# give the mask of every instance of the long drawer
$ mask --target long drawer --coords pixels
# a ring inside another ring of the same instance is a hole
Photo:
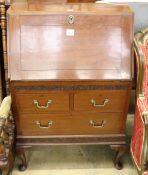
[[[83,114],[84,113],[77,115],[67,115],[69,116],[61,115],[38,115],[40,114],[32,115],[26,115],[28,114],[19,115],[16,121],[17,127],[17,135],[29,136],[48,135],[67,135],[71,134],[75,135],[92,134],[118,134],[123,133],[123,125],[124,121],[122,113],[93,113]]]

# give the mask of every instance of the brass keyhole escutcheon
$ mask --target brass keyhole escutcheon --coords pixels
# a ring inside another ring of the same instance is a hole
[[[74,22],[74,16],[73,15],[69,15],[68,18],[68,22],[69,24],[73,24]]]

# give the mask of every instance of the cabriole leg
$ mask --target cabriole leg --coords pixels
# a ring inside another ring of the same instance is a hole
[[[125,145],[111,145],[111,147],[115,152],[116,150],[116,153],[115,157],[113,161],[114,163],[114,167],[115,165],[116,169],[121,170],[123,168],[123,164],[121,160],[123,156],[127,150],[127,146]]]
[[[19,171],[25,171],[27,168],[27,164],[26,157],[24,149],[18,149],[16,153],[17,157],[21,160],[21,162],[18,167]]]

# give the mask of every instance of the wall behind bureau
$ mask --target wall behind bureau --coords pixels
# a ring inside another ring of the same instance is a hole
[[[148,27],[148,2],[144,3],[146,2],[141,3],[137,2],[136,3],[132,2],[127,4],[129,4],[129,5],[133,10],[135,14],[135,22],[134,26],[135,28],[135,32],[143,28]]]

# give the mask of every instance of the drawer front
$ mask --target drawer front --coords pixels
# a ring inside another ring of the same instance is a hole
[[[95,92],[87,92],[78,93],[74,95],[74,107],[75,111],[91,111],[108,112],[122,112],[125,106],[125,102],[127,95],[127,91],[97,91]]]
[[[17,104],[15,106],[19,112],[20,113],[47,113],[56,111],[69,111],[69,96],[68,94],[56,93],[39,93],[37,94],[16,94],[15,97],[16,98],[15,100]]]
[[[124,126],[123,125],[124,121],[123,123],[122,113],[114,113],[110,114],[106,113],[94,114],[84,114],[77,116],[76,115],[72,116],[66,116],[58,115],[60,116],[46,115],[22,115],[16,120],[17,126],[17,135],[31,136],[42,135],[67,135],[71,134],[75,135],[92,134],[118,134],[123,133]]]

